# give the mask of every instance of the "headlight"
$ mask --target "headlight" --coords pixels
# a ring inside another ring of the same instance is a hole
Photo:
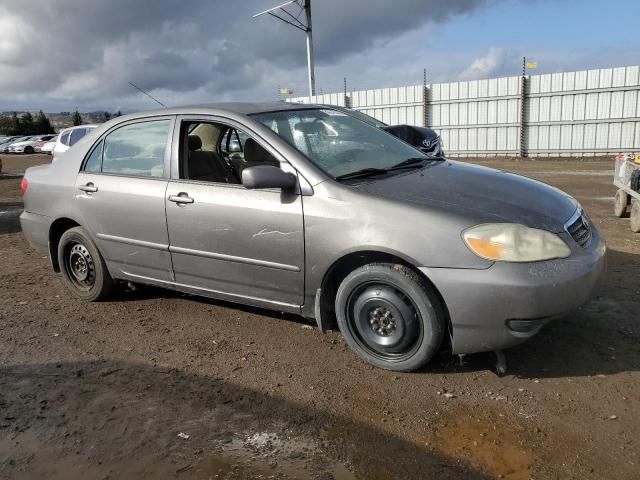
[[[470,228],[463,233],[464,240],[468,247],[477,255],[483,258],[496,261],[519,262],[531,262],[568,257],[571,252],[568,246],[559,236],[544,230],[530,228],[519,224],[505,224],[483,224]]]

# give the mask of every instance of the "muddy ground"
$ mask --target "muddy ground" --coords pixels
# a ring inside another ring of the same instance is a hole
[[[612,160],[522,161],[483,159],[480,163],[531,176],[570,192],[581,201],[609,243],[608,273],[592,301],[573,314],[546,327],[537,338],[508,352],[509,374],[501,379],[493,373],[493,355],[468,355],[462,364],[445,352],[420,373],[400,374],[379,370],[362,363],[348,349],[338,332],[323,334],[300,318],[148,288],[121,292],[110,302],[86,305],[71,298],[45,258],[28,247],[14,219],[19,208],[19,178],[0,178],[0,478],[103,479],[139,478],[218,479],[286,478],[319,479],[508,478],[639,479],[640,473],[640,235],[631,234],[627,220],[612,216]],[[47,161],[46,157],[3,157],[5,171],[20,171],[25,165]]]

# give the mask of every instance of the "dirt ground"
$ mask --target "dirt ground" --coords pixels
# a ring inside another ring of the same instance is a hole
[[[51,271],[48,259],[30,249],[14,220],[20,209],[19,178],[0,177],[0,478],[99,479],[177,478],[182,479],[423,479],[500,478],[513,479],[627,479],[640,478],[640,235],[631,234],[627,219],[613,218],[612,160],[514,160],[482,159],[477,162],[530,176],[564,189],[579,199],[605,237],[609,248],[608,270],[603,283],[592,300],[580,310],[547,326],[536,338],[508,352],[509,374],[501,379],[493,373],[493,354],[465,356],[463,363],[444,352],[422,372],[401,374],[375,369],[356,359],[337,332],[323,334],[300,318],[148,288],[121,292],[112,301],[87,305],[69,297],[59,277]],[[16,172],[46,157],[4,157],[4,170]]]

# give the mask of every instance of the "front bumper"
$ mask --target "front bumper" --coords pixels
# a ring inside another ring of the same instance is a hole
[[[571,247],[572,253],[569,258],[530,263],[497,262],[486,270],[427,268],[420,269],[434,284],[442,296],[450,315],[453,353],[458,354],[500,350],[516,345],[533,336],[551,319],[563,316],[582,305],[588,300],[602,273],[605,265],[606,249],[604,241],[594,226],[591,244],[585,249],[579,246],[568,235],[560,234]]]

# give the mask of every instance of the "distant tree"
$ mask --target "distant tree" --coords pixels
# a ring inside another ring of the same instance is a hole
[[[122,114],[120,110],[118,110],[114,115],[114,117],[118,117],[122,116]]]
[[[0,116],[0,134],[2,135],[6,135],[10,136],[11,134],[11,117],[5,116]]]
[[[27,135],[35,133],[34,127],[34,120],[32,115],[29,111],[22,114],[19,120],[19,122],[21,133]]]
[[[104,123],[110,120],[111,118],[111,114],[107,111],[106,110],[103,114]]]
[[[20,121],[18,117],[16,112],[13,112],[13,114],[10,120],[10,135],[21,135],[22,133]]]
[[[72,120],[74,126],[82,125],[83,124],[83,120],[78,110],[77,110],[73,113]]]
[[[54,133],[53,127],[50,121],[46,115],[40,110],[36,115],[34,119],[34,133],[39,134],[47,134]]]

